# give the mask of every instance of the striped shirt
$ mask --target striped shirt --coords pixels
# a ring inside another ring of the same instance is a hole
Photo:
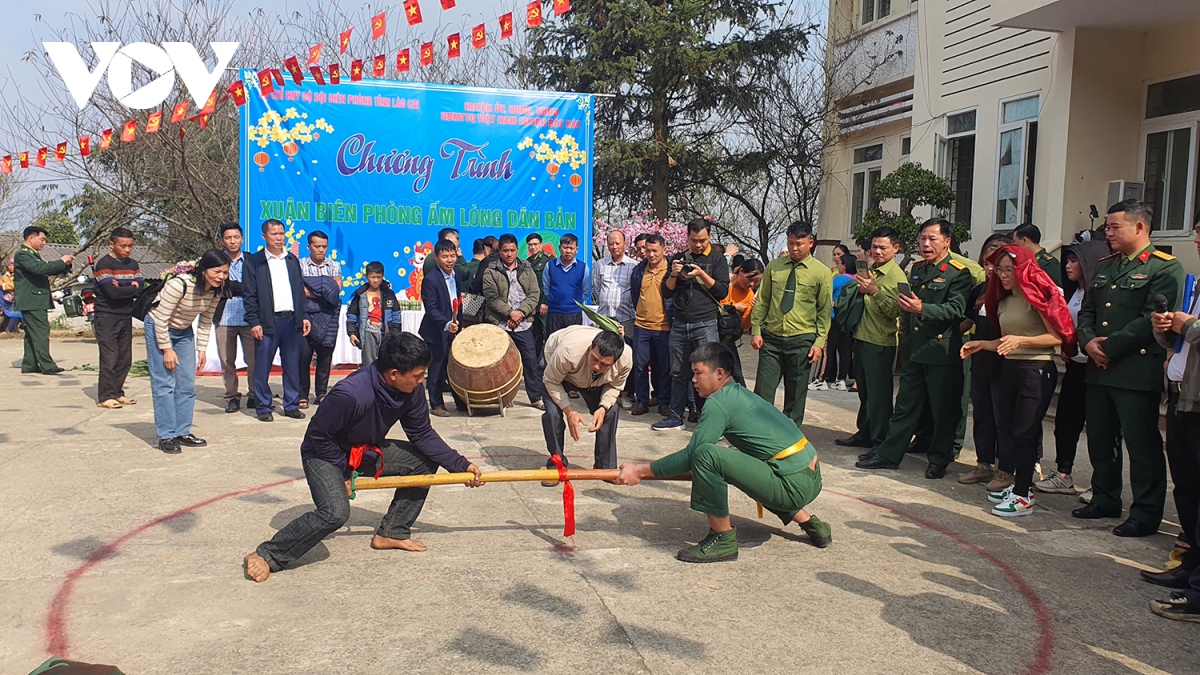
[[[234,295],[227,300],[220,321],[221,326],[246,326],[244,301],[242,295]],[[230,264],[229,280],[241,283],[246,256],[243,252]]]
[[[342,271],[339,263],[326,257],[320,265],[314,263],[310,257],[304,257],[299,260],[303,276],[310,277],[316,277],[325,276],[342,278]]]
[[[155,329],[155,338],[160,349],[165,350],[171,347],[169,332],[164,327],[176,330],[190,329],[196,317],[200,316],[196,346],[197,351],[204,351],[208,344],[213,316],[220,299],[219,294],[210,291],[200,292],[198,285],[190,275],[170,278],[159,292],[157,306],[153,308],[148,316],[152,319]]]
[[[615,263],[609,255],[596,264],[593,269],[593,286],[594,300],[598,305],[598,310],[601,315],[613,318],[622,323],[633,321],[635,317],[635,305],[631,290],[631,278],[633,270],[637,264],[627,256],[619,263]]]

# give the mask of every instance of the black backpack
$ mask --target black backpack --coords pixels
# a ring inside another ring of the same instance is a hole
[[[134,303],[131,312],[133,317],[142,320],[157,304],[158,295],[165,283],[163,279],[150,278],[146,278]]]
[[[744,333],[741,314],[736,309],[733,304],[723,304],[719,306],[718,329],[719,339],[722,344],[730,344],[734,343],[741,338]]]

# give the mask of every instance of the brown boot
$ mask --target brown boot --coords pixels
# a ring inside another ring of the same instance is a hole
[[[983,463],[977,463],[970,472],[961,474],[958,479],[959,484],[975,484],[991,481],[996,475],[996,470],[994,465]]]

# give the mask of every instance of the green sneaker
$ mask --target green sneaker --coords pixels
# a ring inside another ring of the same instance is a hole
[[[691,563],[707,563],[737,560],[738,554],[736,535],[736,527],[731,530],[719,533],[710,530],[709,534],[697,545],[680,550],[676,556],[678,560]]]
[[[800,524],[801,529],[808,535],[811,544],[819,548],[824,548],[829,546],[832,542],[831,529],[829,525],[825,523],[815,516],[810,516],[810,520],[804,523]]]

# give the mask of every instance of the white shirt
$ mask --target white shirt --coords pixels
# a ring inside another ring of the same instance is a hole
[[[286,248],[280,256],[275,256],[268,250],[264,249],[266,260],[270,274],[272,286],[274,306],[273,310],[275,313],[295,311],[289,274],[286,262],[288,254]]]
[[[451,301],[452,309],[454,310],[455,318],[448,322],[444,327],[444,331],[448,331],[450,324],[454,322],[457,317],[457,309],[458,293],[457,284],[454,273],[447,273],[439,267],[437,269],[442,273]]]
[[[598,305],[598,310],[601,315],[611,317],[622,323],[633,321],[635,317],[634,299],[631,290],[631,274],[637,264],[626,255],[620,263],[615,263],[609,255],[593,267],[593,296]]]
[[[1167,371],[1168,379],[1173,382],[1182,382],[1186,363],[1190,348],[1190,344],[1184,340],[1182,349],[1173,355],[1168,362]],[[1200,293],[1196,293],[1188,313],[1195,317],[1197,305],[1200,304]]]

